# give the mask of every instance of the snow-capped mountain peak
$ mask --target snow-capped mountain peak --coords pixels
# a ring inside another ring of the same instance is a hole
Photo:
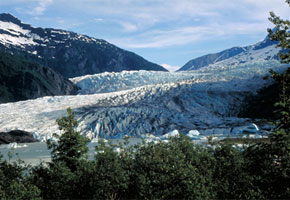
[[[0,42],[6,46],[9,47],[12,45],[19,46],[23,48],[27,45],[36,45],[37,43],[33,40],[33,36],[31,33],[31,26],[29,25],[25,25],[19,20],[15,17],[9,14],[4,13],[6,14],[0,14]]]
[[[118,72],[124,70],[143,70],[166,71],[166,69],[156,64],[152,63],[133,53],[119,48],[112,44],[104,40],[91,37],[64,30],[48,28],[35,28],[30,25],[22,23],[18,18],[6,13],[4,14],[0,14],[0,51],[8,52],[23,56],[29,60],[50,67],[61,74],[65,77],[73,77],[104,72]]]
[[[3,13],[1,14],[0,15],[0,21],[6,22],[10,22],[18,25],[21,25],[22,23],[20,20],[11,14],[9,13]]]
[[[253,45],[248,46],[244,47],[235,47],[222,51],[218,53],[205,55],[189,61],[184,66],[179,69],[179,71],[193,70],[210,67],[238,66],[239,65],[251,65],[255,64],[259,65],[261,63],[266,63],[269,61],[278,60],[278,52],[281,50],[278,48],[276,48],[277,42],[270,40],[268,35],[264,40]]]

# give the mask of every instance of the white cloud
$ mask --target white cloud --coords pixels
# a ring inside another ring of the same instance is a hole
[[[100,0],[96,1],[90,0],[82,1],[82,6],[79,5],[79,1],[75,0],[69,2],[77,9],[83,9],[92,14],[97,13],[98,17],[102,17],[105,21],[114,21],[123,27],[121,31],[132,33],[129,35],[123,35],[117,38],[109,35],[106,39],[123,47],[128,48],[153,48],[168,47],[177,45],[192,44],[198,41],[209,40],[213,40],[219,37],[226,37],[237,36],[242,34],[247,35],[260,34],[262,39],[267,33],[266,29],[272,25],[268,22],[269,11],[273,10],[279,15],[286,15],[290,17],[289,7],[285,4],[284,0],[246,0],[242,1],[222,0],[217,1],[211,0],[145,0]]]
[[[260,34],[261,38],[267,34],[266,29],[272,25],[268,20],[269,13],[272,9],[275,13],[283,18],[290,18],[289,6],[282,0],[245,0],[241,1],[225,0],[157,0],[72,0],[58,0],[54,8],[63,9],[63,13],[70,12],[81,19],[85,16],[86,20],[90,17],[99,26],[108,26],[107,30],[111,30],[114,34],[107,33],[106,39],[123,47],[130,48],[153,48],[168,47],[177,45],[192,44],[198,41],[209,40],[213,40],[219,37],[228,37],[237,36],[242,34],[249,35]],[[39,2],[30,13],[34,15],[42,15],[53,0],[36,0],[28,2]],[[1,0],[1,2],[8,4],[9,0]],[[25,0],[13,0],[17,2],[21,3]],[[71,21],[67,18],[64,22]]]
[[[181,67],[179,66],[174,66],[167,64],[161,64],[161,66],[170,71],[175,71],[179,69]]]
[[[39,0],[38,3],[39,4],[35,7],[34,8],[31,12],[30,10],[30,14],[35,15],[42,15],[45,11],[49,5],[53,3],[53,0]]]
[[[94,20],[97,22],[103,22],[105,20],[102,18],[95,18]]]
[[[137,26],[131,23],[123,22],[120,21],[119,23],[122,27],[125,32],[133,32],[138,30]]]
[[[116,44],[126,48],[158,48],[189,44],[206,40],[214,40],[217,38],[226,38],[230,37],[234,35],[250,35],[259,32],[266,35],[266,28],[265,24],[255,23],[247,24],[249,23],[230,23],[228,24],[213,24],[189,27],[184,27],[166,31],[164,30],[150,30],[144,33],[126,38],[112,38],[109,40]]]

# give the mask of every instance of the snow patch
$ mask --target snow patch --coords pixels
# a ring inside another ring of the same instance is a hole
[[[30,32],[30,30],[24,29],[18,25],[13,23],[9,22],[0,21],[0,29],[1,29],[10,33],[14,35],[18,35],[18,36],[22,34],[23,35],[28,35]]]
[[[34,39],[25,37],[18,36],[20,37],[15,37],[11,35],[5,34],[0,34],[0,41],[5,45],[14,45],[24,47],[24,45],[37,45],[37,43],[32,40]]]

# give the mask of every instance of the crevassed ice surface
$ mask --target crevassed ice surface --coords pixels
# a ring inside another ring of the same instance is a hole
[[[192,72],[178,72],[180,73],[172,72],[146,71],[142,70],[140,71],[133,71],[111,72],[107,72],[99,74],[82,76],[81,77],[71,78],[70,80],[79,86],[82,89],[78,92],[81,94],[87,94],[104,93],[125,90],[147,85],[151,85],[163,83],[177,82],[178,81],[192,79],[196,78],[200,73]]]
[[[200,130],[212,128],[228,128],[245,123],[246,119],[240,119],[236,117],[242,107],[244,98],[249,95],[253,94],[259,89],[269,84],[270,80],[262,80],[270,69],[282,70],[288,67],[273,61],[266,63],[261,63],[215,68],[206,68],[194,72],[186,73],[148,72],[143,71],[135,72],[106,73],[98,75],[75,78],[76,83],[89,79],[87,83],[79,84],[82,93],[90,93],[81,95],[46,97],[13,103],[0,104],[0,131],[5,131],[17,129],[33,132],[36,138],[43,140],[51,137],[54,132],[59,133],[55,120],[66,114],[65,109],[70,106],[76,113],[79,124],[79,131],[90,138],[98,136],[106,137],[124,133],[132,135],[141,135],[147,133],[160,135],[176,129],[183,133],[195,129]],[[102,88],[103,84],[94,83],[95,78],[105,84],[106,88]],[[97,92],[111,91],[106,93]]]

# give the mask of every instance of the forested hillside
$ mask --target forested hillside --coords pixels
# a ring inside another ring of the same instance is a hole
[[[0,103],[12,102],[17,101],[31,99],[44,96],[63,95],[76,94],[78,88],[73,83],[68,80],[64,78],[58,73],[49,68],[40,66],[40,65],[26,60],[24,58],[6,53],[0,52]]]

